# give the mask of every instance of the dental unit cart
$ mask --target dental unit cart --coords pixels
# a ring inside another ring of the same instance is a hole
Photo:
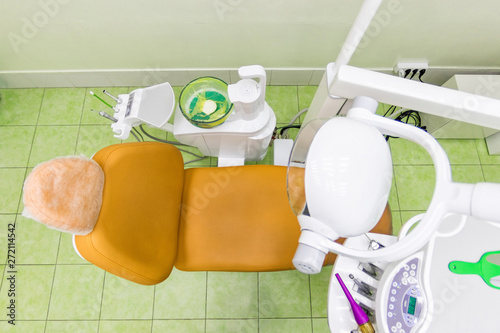
[[[451,214],[445,218],[436,234],[423,249],[405,259],[389,264],[373,263],[375,267],[383,270],[383,275],[374,277],[371,271],[367,271],[358,261],[344,257],[338,257],[331,277],[328,295],[328,318],[331,331],[341,333],[355,331],[356,325],[348,303],[334,275],[336,272],[341,275],[354,298],[368,314],[377,332],[399,333],[430,332],[478,332],[497,331],[499,310],[500,290],[491,287],[478,275],[472,274],[468,275],[456,274],[451,271],[450,263],[456,261],[476,263],[484,253],[499,250],[500,229],[499,225],[460,215]],[[351,248],[367,249],[370,244],[368,237],[385,246],[394,243],[396,237],[376,234],[370,234],[348,239],[345,244]]]
[[[173,90],[169,83],[165,83],[150,87],[135,90],[129,94],[120,95],[115,99],[114,116],[110,118],[115,122],[111,125],[116,137],[123,140],[128,137],[133,127],[143,123],[173,133],[174,137],[182,144],[196,147],[206,156],[218,157],[218,166],[226,166],[243,165],[246,160],[262,160],[265,156],[276,125],[276,116],[265,100],[266,74],[263,67],[256,65],[241,67],[238,72],[241,79],[235,84],[227,85],[224,81],[211,77],[204,77],[194,80],[184,87],[175,112],[173,125],[168,121],[174,111],[175,101]]]

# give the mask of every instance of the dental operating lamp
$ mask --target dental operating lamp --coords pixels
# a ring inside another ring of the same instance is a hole
[[[353,103],[346,116],[327,119],[315,119],[303,126],[292,150],[288,170],[288,192],[291,205],[298,218],[302,232],[293,262],[297,269],[305,273],[312,274],[320,272],[326,253],[332,252],[361,261],[394,261],[407,257],[425,246],[447,214],[452,213],[462,214],[493,222],[500,222],[500,184],[485,183],[469,184],[453,182],[449,160],[441,146],[430,134],[416,127],[374,114],[379,102],[385,103],[500,130],[500,100],[493,99],[349,66],[347,64],[382,1],[365,0],[335,63],[328,64],[326,71],[327,85],[329,98],[352,99]],[[397,136],[414,142],[422,146],[430,155],[435,166],[436,178],[434,193],[426,214],[412,232],[394,244],[375,251],[350,249],[334,241],[339,238],[359,236],[371,230],[379,220],[387,203],[392,181],[392,161],[388,145],[383,135]]]

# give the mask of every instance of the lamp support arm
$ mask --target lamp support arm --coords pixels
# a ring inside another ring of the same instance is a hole
[[[329,86],[329,93],[345,98],[352,99],[358,96],[368,96],[379,102],[403,107],[434,115],[500,130],[500,100],[495,99],[419,82],[413,81],[390,75],[346,65],[340,67]],[[332,66],[327,66],[327,74],[329,70],[332,78]]]

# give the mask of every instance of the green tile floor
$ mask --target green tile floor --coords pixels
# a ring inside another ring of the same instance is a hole
[[[79,154],[90,156],[101,148],[121,141],[113,137],[108,121],[91,112],[90,108],[103,109],[102,105],[88,94],[89,89],[99,92],[103,89],[97,88],[22,89],[0,90],[0,263],[0,309],[0,332],[135,332],[273,332],[328,332],[326,298],[331,268],[325,268],[320,275],[308,276],[295,271],[259,273],[191,272],[174,271],[166,281],[156,286],[137,285],[111,275],[79,258],[72,249],[71,236],[45,227],[21,216],[23,206],[21,198],[23,182],[30,170],[39,163],[60,155]],[[402,222],[426,209],[432,193],[434,174],[430,159],[423,150],[414,144],[398,139],[390,139],[394,163],[394,179],[390,200],[396,233]],[[455,180],[466,182],[491,181],[500,182],[500,156],[488,156],[484,140],[440,140],[451,161]],[[317,87],[303,86],[269,86],[266,99],[276,113],[278,125],[284,125],[300,110],[308,106]],[[10,299],[7,262],[8,225],[16,222],[16,326],[9,325],[6,308]],[[215,167],[217,162],[214,157],[193,163],[194,166]],[[115,94],[125,93],[135,88],[105,88]],[[159,137],[173,139],[172,135],[159,131],[150,131]],[[258,163],[272,164],[272,148],[264,160]],[[175,88],[177,95],[181,88]]]

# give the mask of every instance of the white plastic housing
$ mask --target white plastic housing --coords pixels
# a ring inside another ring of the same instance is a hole
[[[231,116],[221,125],[208,129],[196,127],[187,121],[178,108],[175,113],[173,134],[177,140],[182,143],[197,147],[205,156],[219,157],[218,166],[243,165],[245,160],[260,160],[265,157],[276,123],[276,118],[274,113],[266,102],[264,111],[259,113],[258,117],[252,120],[239,119],[233,120]]]
[[[336,117],[324,124],[317,133],[308,152],[305,175],[306,186],[305,190],[307,203],[310,215],[326,224],[341,237],[353,237],[369,231],[374,227],[382,215],[388,199],[392,180],[392,161],[389,148],[381,133],[374,127],[356,120],[342,117]]]
[[[500,100],[428,84],[413,80],[409,80],[394,76],[345,65],[338,68],[335,77],[332,69],[335,64],[329,64],[326,69],[330,79],[329,90],[330,94],[350,99],[359,96],[365,96],[370,97],[381,103],[400,106],[422,112],[468,123],[500,130],[500,118],[497,113],[500,108]]]
[[[266,78],[264,69],[259,65],[240,67],[239,74],[242,79],[236,84],[228,86],[228,92],[231,102],[235,104],[234,111],[224,123],[209,129],[196,127],[187,121],[178,108],[175,114],[173,132],[174,136],[182,143],[197,147],[204,155],[218,157],[218,166],[224,166],[243,165],[246,160],[262,160],[265,156],[276,125],[276,118],[274,112],[264,100]],[[254,77],[259,79],[259,82],[252,80]]]
[[[257,65],[239,67],[238,74],[242,80],[228,86],[228,95],[230,100],[234,105],[234,118],[242,118],[248,120],[255,119],[258,115],[258,113],[263,111],[265,100],[266,74],[264,68],[258,65]],[[258,82],[252,79],[254,78],[258,79]]]
[[[320,272],[327,253],[321,251],[315,248],[305,244],[300,243],[296,251],[293,259],[293,263],[296,268],[301,272],[307,274],[317,274]]]
[[[471,207],[471,215],[483,220],[490,221],[500,221],[500,184],[492,183],[477,183],[474,187],[472,194]]]
[[[276,165],[287,166],[289,161],[291,152],[293,147],[293,140],[291,139],[275,139],[274,142],[274,163],[272,164]]]
[[[175,99],[173,90],[170,84],[167,82],[161,84],[145,88],[137,89],[128,94],[119,95],[119,102],[115,107],[114,117],[118,121],[111,125],[115,137],[123,140],[127,139],[132,128],[143,123],[159,128],[171,131],[168,121],[172,114],[175,106]]]

